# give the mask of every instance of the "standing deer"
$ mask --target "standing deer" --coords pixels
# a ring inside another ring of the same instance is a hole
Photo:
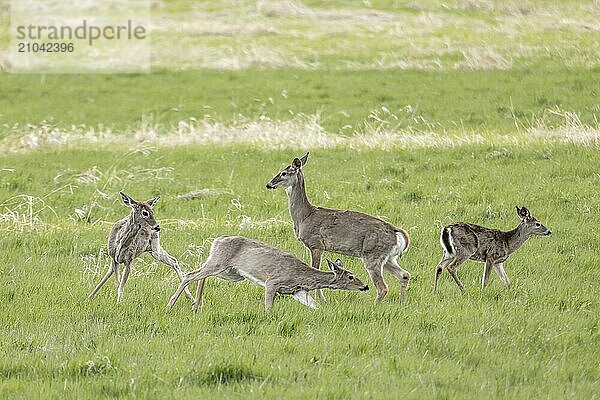
[[[510,285],[510,281],[503,267],[504,261],[514,252],[532,235],[551,235],[551,231],[532,216],[527,208],[516,206],[516,212],[522,222],[514,229],[506,232],[463,222],[448,225],[441,230],[440,242],[444,253],[442,259],[436,268],[434,288],[434,294],[437,290],[438,280],[444,268],[446,268],[462,292],[466,291],[456,272],[457,267],[469,259],[485,263],[481,282],[482,290],[486,287],[492,267],[508,289]]]
[[[339,259],[334,263],[327,260],[331,272],[320,271],[307,265],[293,255],[256,240],[238,236],[222,236],[213,241],[209,256],[201,268],[188,273],[177,290],[170,299],[168,305],[169,309],[173,306],[184,289],[194,280],[200,280],[193,306],[195,312],[200,303],[206,277],[215,276],[229,281],[236,282],[247,279],[265,288],[265,309],[271,310],[276,293],[292,295],[294,299],[311,308],[317,308],[318,304],[308,293],[308,291],[323,288],[365,291],[369,288],[350,272],[344,269],[342,263]]]
[[[409,246],[409,237],[407,232],[376,217],[353,211],[323,208],[312,205],[306,196],[305,183],[302,169],[306,164],[309,152],[302,157],[293,159],[292,164],[282,170],[266,185],[267,189],[285,188],[288,198],[289,208],[296,237],[310,250],[312,267],[318,269],[323,251],[327,251],[361,258],[377,290],[376,301],[380,301],[387,295],[388,287],[383,278],[384,269],[399,280],[401,285],[401,299],[405,301],[410,274],[398,265],[397,258],[405,253]]]
[[[157,260],[169,265],[177,274],[180,280],[183,280],[183,275],[178,265],[178,261],[163,249],[160,244],[159,237],[160,227],[153,215],[153,208],[161,197],[156,197],[146,202],[137,202],[123,192],[119,192],[123,203],[132,209],[130,215],[116,222],[110,233],[108,243],[108,251],[111,261],[108,271],[88,297],[87,301],[93,299],[99,290],[114,272],[117,286],[117,303],[122,301],[124,287],[128,278],[132,261],[144,252],[148,252]],[[122,277],[119,281],[119,266],[122,262],[125,266]],[[186,296],[192,300],[192,294],[186,289]]]

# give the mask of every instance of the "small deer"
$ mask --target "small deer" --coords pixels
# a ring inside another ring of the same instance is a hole
[[[204,282],[207,277],[214,276],[233,282],[241,281],[247,279],[265,288],[265,309],[271,310],[276,293],[284,295],[290,295],[299,302],[311,308],[318,308],[317,302],[309,295],[308,291],[322,288],[365,291],[369,288],[349,271],[344,269],[342,262],[338,259],[335,263],[327,260],[331,271],[327,272],[312,268],[293,255],[256,240],[238,236],[223,236],[215,239],[212,243],[209,256],[201,268],[188,273],[177,290],[170,299],[167,307],[171,308],[175,303],[182,292],[192,281],[199,280],[196,296],[192,306],[195,312],[200,304],[204,286]]]
[[[132,261],[144,252],[148,252],[157,260],[169,265],[177,274],[180,280],[183,280],[183,275],[179,267],[178,261],[163,249],[160,244],[159,237],[160,227],[153,215],[153,208],[161,197],[156,197],[146,202],[137,202],[123,192],[119,192],[124,205],[132,209],[131,214],[116,222],[110,233],[108,241],[108,252],[112,262],[107,272],[95,288],[89,295],[86,300],[91,300],[114,272],[117,286],[117,303],[122,301],[124,287],[128,278]],[[119,266],[122,262],[125,265],[121,279],[119,281]],[[185,295],[192,299],[191,293],[187,290]]]
[[[377,290],[376,300],[379,302],[387,295],[388,287],[383,278],[383,271],[387,271],[399,280],[401,285],[401,299],[405,301],[410,274],[398,265],[397,258],[405,253],[409,246],[409,237],[407,232],[378,218],[359,212],[318,207],[311,204],[306,195],[304,176],[302,169],[306,164],[309,152],[302,157],[294,159],[291,164],[280,172],[266,185],[267,189],[285,188],[288,198],[289,209],[293,223],[295,235],[310,251],[312,267],[318,269],[323,251],[327,251],[361,258]]]
[[[445,267],[463,293],[465,288],[458,277],[456,269],[468,259],[485,262],[481,283],[482,289],[486,287],[492,266],[506,288],[510,288],[510,281],[504,270],[503,263],[515,251],[532,235],[551,235],[551,231],[536,219],[525,206],[521,207],[516,206],[516,212],[522,222],[514,229],[506,232],[494,229],[487,228],[473,224],[461,222],[445,226],[441,231],[440,242],[444,252],[441,262],[436,266],[434,289],[434,294],[437,290],[438,279]]]

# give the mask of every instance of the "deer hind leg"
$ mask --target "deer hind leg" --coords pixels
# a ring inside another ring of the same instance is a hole
[[[391,257],[384,265],[384,270],[391,274],[398,279],[401,285],[401,300],[405,302],[406,298],[407,289],[410,279],[410,273],[400,267],[395,257]]]
[[[119,269],[119,263],[113,260],[111,260],[111,265],[114,261],[114,274],[116,287],[118,290],[118,288],[120,284],[120,278],[121,280]]]
[[[385,261],[380,259],[362,258],[368,273],[375,286],[377,293],[376,301],[381,302],[386,295],[388,291],[388,287],[384,280],[383,275],[383,268]]]
[[[179,266],[177,259],[171,255],[159,245],[155,245],[153,249],[149,253],[157,260],[169,266],[174,270],[178,277],[180,281],[183,281],[183,274]],[[188,288],[186,286],[185,290],[185,294],[188,299],[193,300],[193,297]]]
[[[437,291],[439,278],[444,268],[445,268],[454,260],[453,256],[445,254],[444,255],[444,256],[440,262],[438,264],[436,268],[435,274],[434,287],[434,293],[438,292]]]
[[[309,250],[311,254],[311,266],[316,269],[320,269],[320,264],[323,251],[323,250],[316,248],[309,248]],[[318,289],[315,291],[317,294],[317,296],[320,300],[325,301],[326,299],[325,297],[322,289]]]
[[[118,264],[115,260],[111,259],[111,263],[108,270],[104,276],[91,293],[87,296],[86,300],[90,300],[94,298],[97,293],[114,272],[116,274],[115,276],[117,280],[117,285],[119,284],[118,275]]]
[[[196,294],[196,297],[192,305],[194,311],[197,309],[201,300],[201,296],[203,292],[204,285],[204,281],[207,277],[217,275],[227,269],[227,266],[223,267],[222,265],[210,263],[210,256],[202,267],[196,270],[190,272],[185,275],[179,287],[171,297],[167,305],[167,308],[172,308],[175,303],[180,296],[191,282],[196,280],[200,281],[198,287]]]
[[[447,265],[447,269],[450,274],[458,286],[461,292],[465,292],[465,288],[458,276],[456,270],[462,263],[469,259],[470,255],[471,254],[461,253],[456,255],[452,262]]]
[[[205,283],[205,279],[200,279],[198,283],[198,285],[195,298],[192,304],[192,311],[195,312],[197,311],[201,303],[202,296],[204,288]]]
[[[492,268],[493,263],[489,258],[485,261],[481,284],[482,286],[482,291],[487,285],[489,280],[489,276]]]
[[[505,272],[503,267],[503,263],[497,263],[493,265],[496,272],[498,276],[499,276],[506,288],[510,288],[510,281],[506,273]]]

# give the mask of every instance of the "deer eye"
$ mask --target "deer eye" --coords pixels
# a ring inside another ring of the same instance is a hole
[[[347,278],[350,280],[354,280],[354,276],[351,275]]]
[[[144,210],[142,212],[142,216],[143,218],[147,218],[150,215],[148,211]]]
[[[535,225],[536,227],[540,227],[541,225],[541,223],[540,222],[536,222]]]
[[[285,171],[281,173],[281,176],[285,177],[287,174]]]

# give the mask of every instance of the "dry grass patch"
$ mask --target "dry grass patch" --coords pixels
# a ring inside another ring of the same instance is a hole
[[[374,110],[361,126],[344,135],[327,132],[321,123],[319,114],[297,114],[288,120],[276,120],[263,116],[257,119],[251,119],[239,116],[232,122],[227,124],[207,118],[199,120],[194,118],[179,122],[176,129],[169,129],[147,121],[135,131],[117,132],[80,125],[65,129],[47,124],[20,126],[14,125],[0,143],[5,152],[21,153],[43,148],[70,146],[130,146],[137,149],[140,145],[145,146],[167,147],[193,145],[216,145],[245,144],[270,149],[334,148],[338,147],[384,149],[420,147],[450,147],[485,143],[502,145],[543,140],[563,142],[579,145],[598,145],[600,136],[600,124],[597,120],[592,126],[584,124],[577,113],[553,109],[546,110],[541,116],[529,121],[515,119],[516,133],[508,136],[455,130],[447,131],[445,127],[427,121],[406,111],[413,122],[410,127],[401,127],[406,116],[393,114],[383,107],[382,110]],[[83,184],[106,180],[138,178],[146,176],[156,179],[170,179],[171,169],[123,171],[117,176],[113,171],[102,172],[93,168],[72,176],[75,183]],[[195,196],[214,195],[213,192],[198,191],[187,194],[191,199]]]
[[[403,8],[376,9],[367,3],[354,7],[346,6],[321,8],[308,6],[299,0],[283,1],[263,1],[254,2],[197,3],[189,10],[170,13],[164,11],[167,7],[159,2],[155,3],[152,21],[152,61],[154,67],[175,69],[202,68],[236,70],[254,67],[311,69],[323,66],[340,69],[390,68],[413,69],[502,69],[534,63],[549,56],[563,65],[590,68],[600,65],[600,46],[595,38],[600,31],[600,7],[597,2],[548,4],[544,2],[455,1],[443,3],[412,3]],[[8,48],[0,49],[0,67],[8,62]],[[464,60],[456,61],[456,54],[464,56]]]

